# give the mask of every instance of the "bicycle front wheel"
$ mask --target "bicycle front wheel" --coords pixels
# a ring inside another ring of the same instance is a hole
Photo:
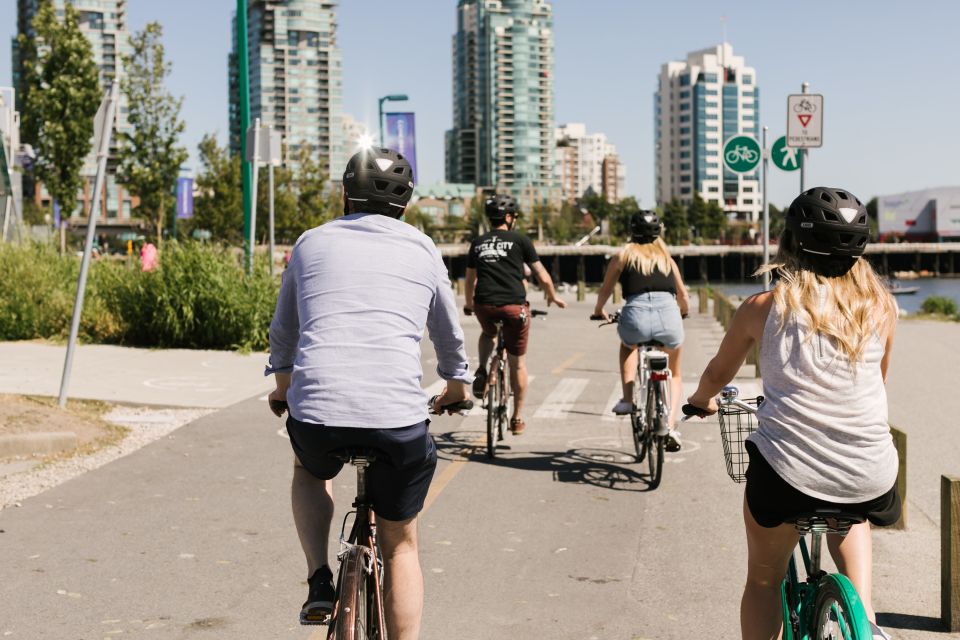
[[[650,489],[656,489],[659,485],[662,478],[665,436],[656,435],[662,416],[659,415],[660,395],[660,385],[652,385],[648,394],[646,417],[646,442]]]
[[[379,622],[383,617],[379,611],[377,592],[378,588],[373,573],[367,571],[367,567],[372,560],[369,548],[362,546],[354,546],[349,549],[341,564],[340,575],[338,586],[338,598],[330,624],[328,640],[363,640],[382,639],[385,634],[381,634]]]
[[[498,437],[499,413],[500,398],[498,396],[499,385],[496,380],[487,388],[487,413],[486,417],[487,435],[487,456],[491,458],[495,457]],[[497,370],[491,368],[491,375],[499,375],[499,372],[493,373]]]
[[[866,613],[853,585],[844,575],[832,574],[823,578],[820,582],[813,613],[811,638],[818,640],[871,640],[873,636]]]

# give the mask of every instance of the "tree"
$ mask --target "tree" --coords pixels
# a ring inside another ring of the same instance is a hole
[[[785,212],[772,204],[769,204],[768,212],[769,218],[769,231],[771,240],[778,239],[782,233],[785,226]]]
[[[281,244],[293,244],[308,227],[304,226],[298,206],[295,190],[295,177],[293,171],[287,166],[274,167],[274,214],[275,240]],[[256,236],[258,242],[265,243],[269,237],[269,166],[259,168],[257,196]]]
[[[706,205],[705,214],[702,223],[702,229],[704,237],[713,240],[721,240],[728,226],[728,220],[726,212],[720,206],[716,201],[711,201]]]
[[[294,184],[297,197],[297,207],[300,213],[301,232],[329,221],[343,211],[343,203],[338,191],[330,186],[329,177],[319,162],[314,159],[311,147],[303,143],[293,154],[293,163],[296,167]]]
[[[128,109],[129,131],[120,134],[120,165],[118,173],[119,181],[140,199],[140,209],[153,220],[159,243],[182,163],[188,158],[187,149],[177,144],[186,125],[179,117],[183,99],[174,98],[162,85],[170,72],[170,65],[165,59],[161,24],[152,21],[141,31],[134,34],[130,40],[132,54],[122,56],[125,73],[122,86]]]
[[[707,208],[706,203],[698,193],[695,193],[693,200],[687,208],[687,215],[689,224],[693,229],[693,233],[695,238],[702,241],[707,238],[705,229],[708,225],[707,216]]]
[[[33,22],[34,38],[28,38],[25,33],[18,36],[21,69],[23,74],[21,86],[23,142],[32,144],[38,155],[32,170],[33,177],[40,180],[66,213],[76,208],[77,196],[83,187],[82,167],[89,152],[94,131],[93,120],[102,97],[91,45],[79,28],[77,11],[69,2],[64,5],[64,23],[58,23],[52,0],[42,0]]]
[[[664,206],[663,218],[665,242],[670,245],[677,245],[688,244],[690,240],[690,226],[687,209],[681,201],[677,199],[673,199]]]
[[[620,200],[620,202],[614,205],[608,219],[610,235],[614,237],[629,237],[631,233],[631,219],[634,213],[641,209],[635,197],[630,196]]]
[[[195,203],[194,217],[191,221],[191,227],[209,230],[214,238],[234,244],[242,243],[243,218],[240,158],[236,156],[231,157],[226,149],[219,147],[215,135],[207,134],[198,145],[200,162],[202,168],[196,179],[199,195]]]

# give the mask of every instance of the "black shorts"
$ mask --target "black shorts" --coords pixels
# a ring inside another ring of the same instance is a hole
[[[873,524],[879,526],[891,526],[899,520],[901,512],[901,500],[895,484],[889,491],[879,497],[860,503],[836,503],[808,496],[784,481],[768,463],[753,442],[747,441],[746,448],[749,455],[749,465],[746,472],[746,501],[751,514],[759,525],[766,528],[774,528],[793,518],[820,508],[836,508],[851,513],[863,515]]]
[[[428,431],[429,420],[408,427],[389,429],[334,427],[302,422],[288,416],[287,429],[293,449],[302,466],[315,476],[325,480],[334,478],[344,465],[341,461],[328,455],[332,451],[349,447],[375,449],[381,453],[367,471],[368,489],[375,513],[380,517],[393,521],[402,521],[412,518],[422,510],[437,463],[437,451],[433,440]]]

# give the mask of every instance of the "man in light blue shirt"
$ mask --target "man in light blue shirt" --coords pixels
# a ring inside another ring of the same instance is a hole
[[[403,156],[385,149],[369,149],[354,155],[344,172],[345,216],[305,232],[296,244],[283,279],[270,332],[271,358],[267,373],[275,373],[277,388],[270,395],[271,404],[286,402],[290,411],[286,426],[296,455],[292,494],[294,517],[308,566],[310,593],[301,611],[301,623],[311,623],[331,610],[334,591],[326,553],[333,510],[332,481],[343,465],[328,452],[345,447],[373,448],[381,452],[367,473],[385,562],[386,614],[389,638],[417,638],[423,601],[422,577],[418,560],[416,518],[423,505],[436,464],[436,449],[428,431],[428,401],[421,387],[420,343],[425,327],[437,352],[437,372],[448,384],[433,405],[434,410],[465,400],[470,377],[456,305],[441,255],[431,239],[399,219],[412,193],[412,172]]]

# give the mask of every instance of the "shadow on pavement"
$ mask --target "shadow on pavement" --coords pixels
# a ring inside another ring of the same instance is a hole
[[[534,452],[514,453],[502,445],[498,447],[496,458],[491,459],[486,456],[485,436],[475,431],[463,432],[450,432],[434,435],[439,458],[450,461],[466,459],[478,463],[529,471],[551,472],[556,482],[583,484],[619,491],[644,492],[650,490],[648,476],[626,466],[635,464],[634,456],[619,450],[594,448],[573,449],[562,452]]]
[[[905,630],[934,631],[944,631],[944,625],[940,619],[927,616],[886,612],[877,612],[877,623],[880,627]]]

